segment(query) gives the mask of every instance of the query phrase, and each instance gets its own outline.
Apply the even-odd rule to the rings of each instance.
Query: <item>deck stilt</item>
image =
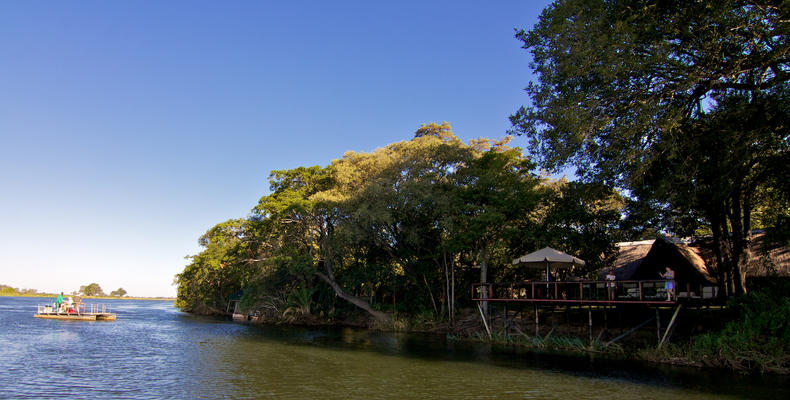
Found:
[[[660,313],[660,309],[658,308],[656,308],[656,320],[657,336],[657,340],[660,341],[661,335],[661,330]]]
[[[492,339],[492,334],[487,321],[486,316],[481,307],[480,303],[478,303],[478,309],[481,315],[482,320],[487,333],[489,337],[489,339]]]
[[[682,305],[680,304],[679,303],[674,313],[660,342],[658,346],[659,351],[663,345],[668,338],[669,335],[674,326],[677,317],[681,309]]]
[[[643,322],[626,332],[607,342],[605,345],[608,346],[625,337],[631,334],[639,329],[643,327],[655,319],[655,317],[650,317],[650,318]]]

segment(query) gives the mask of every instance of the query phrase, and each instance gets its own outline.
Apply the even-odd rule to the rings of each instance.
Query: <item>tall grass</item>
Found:
[[[662,350],[644,351],[640,354],[645,358],[654,360],[681,359],[697,365],[719,367],[744,372],[779,373],[790,374],[790,296],[790,285],[785,282],[779,282],[733,299],[728,304],[731,314],[731,319],[721,331],[694,336],[687,344],[665,346]]]
[[[548,335],[544,336],[513,335],[504,330],[496,330],[492,332],[490,340],[486,333],[478,331],[472,333],[469,338],[478,341],[521,346],[538,350],[557,350],[579,352],[604,352],[617,353],[622,352],[622,348],[618,345],[607,346],[602,342],[596,340],[591,343],[577,337],[572,337]],[[458,338],[454,336],[448,336],[448,339],[457,340]]]

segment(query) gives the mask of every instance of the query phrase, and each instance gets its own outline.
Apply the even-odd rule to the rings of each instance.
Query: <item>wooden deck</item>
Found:
[[[668,300],[664,280],[628,280],[614,281],[615,285],[611,294],[608,286],[612,281],[528,281],[507,284],[495,283],[481,283],[473,284],[471,297],[477,304],[483,326],[491,339],[494,328],[492,314],[499,314],[495,307],[499,305],[504,306],[504,322],[506,327],[510,326],[508,306],[514,304],[516,313],[522,321],[526,315],[521,305],[530,305],[534,307],[534,317],[535,337],[540,337],[540,311],[559,306],[574,306],[586,309],[590,344],[594,342],[593,323],[593,308],[598,312],[603,311],[604,321],[608,309],[622,305],[642,305],[630,311],[645,315],[646,320],[615,338],[606,342],[607,346],[624,338],[655,320],[659,349],[670,337],[680,311],[685,306],[705,306],[717,302],[717,288],[711,284],[696,284],[674,281],[675,293]],[[661,310],[674,310],[671,318],[662,336]],[[655,315],[651,312],[645,312],[653,308]]]
[[[69,312],[56,312],[51,305],[38,305],[36,314],[32,315],[36,318],[65,320],[86,321],[116,321],[116,314],[109,312],[109,309],[104,305],[90,304],[92,305],[80,304],[73,310]]]
[[[52,319],[67,320],[90,321],[113,321],[117,318],[115,314],[61,314],[52,313],[48,314],[34,314],[34,318]]]
[[[562,304],[569,305],[603,305],[636,304],[652,306],[670,306],[680,303],[712,303],[716,300],[717,288],[713,285],[703,285],[672,281],[676,292],[669,301],[664,287],[666,280],[630,280],[628,281],[615,281],[613,297],[609,297],[607,285],[611,281],[559,281],[555,282],[533,281],[506,284],[494,283],[478,283],[472,285],[472,300],[477,302],[504,303],[524,303],[540,305]]]

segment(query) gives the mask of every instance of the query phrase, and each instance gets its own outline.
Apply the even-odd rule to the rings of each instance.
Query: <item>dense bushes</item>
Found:
[[[790,373],[790,296],[790,283],[783,281],[778,281],[744,295],[731,299],[728,305],[730,319],[721,331],[694,336],[688,344],[668,346],[662,352],[651,354],[647,358],[681,359],[700,365],[726,368],[739,371],[751,371],[781,373]]]
[[[248,217],[218,224],[199,239],[204,250],[189,258],[190,262],[176,278],[178,286],[177,305],[187,311],[214,313],[223,311],[231,294],[244,290],[241,307],[288,320],[311,315],[364,320],[367,316],[390,324],[397,313],[412,316],[430,313],[434,318],[452,322],[457,309],[468,304],[468,291],[473,282],[518,279],[510,261],[520,255],[548,245],[584,258],[590,271],[601,267],[613,253],[613,233],[619,220],[620,197],[609,188],[573,182],[550,181],[534,173],[534,164],[504,140],[478,139],[465,144],[452,134],[448,123],[421,126],[413,139],[392,144],[369,153],[349,152],[325,167],[313,166],[271,172],[269,193],[261,198]]]

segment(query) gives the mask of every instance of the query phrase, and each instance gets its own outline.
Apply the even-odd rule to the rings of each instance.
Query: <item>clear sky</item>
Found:
[[[410,139],[421,123],[449,121],[460,138],[501,137],[509,127],[508,116],[529,100],[523,90],[531,78],[528,53],[513,36],[513,28],[531,28],[547,1],[217,1],[0,1],[0,283],[20,288],[70,292],[95,281],[107,292],[123,287],[133,296],[175,296],[174,277],[186,264],[184,256],[200,252],[196,239],[217,222],[246,216],[261,196],[267,194],[270,170],[327,164],[347,151],[370,151],[396,141]]]

